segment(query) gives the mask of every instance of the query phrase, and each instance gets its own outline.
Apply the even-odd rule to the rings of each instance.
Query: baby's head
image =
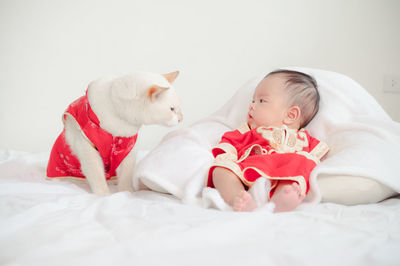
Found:
[[[261,126],[271,126],[280,127],[284,125],[294,129],[299,129],[304,127],[311,121],[318,111],[320,98],[318,93],[317,84],[314,78],[306,74],[300,72],[287,70],[277,70],[270,73],[257,85],[249,111],[248,119],[248,123],[251,129]]]

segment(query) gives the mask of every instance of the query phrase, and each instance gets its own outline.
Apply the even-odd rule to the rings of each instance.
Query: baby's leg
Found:
[[[298,183],[293,181],[279,181],[279,182],[272,197],[271,198],[271,202],[275,203],[275,208],[274,212],[284,212],[293,210],[301,203],[305,196],[302,196],[300,187]]]
[[[220,167],[216,167],[213,172],[213,182],[215,187],[219,192],[226,203],[233,207],[235,211],[253,211],[256,207],[255,203],[251,196],[245,189],[242,183],[239,179],[234,173],[227,169]]]

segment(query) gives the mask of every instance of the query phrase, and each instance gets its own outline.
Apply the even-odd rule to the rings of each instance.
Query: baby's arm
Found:
[[[243,150],[246,145],[248,145],[251,140],[252,139],[250,135],[254,133],[250,131],[242,133],[242,132],[238,130],[234,130],[234,131],[227,132],[222,136],[221,140],[218,145],[213,148],[212,152],[214,156],[215,157],[216,157],[221,154],[225,153],[230,155],[234,160],[235,160],[239,159],[237,157],[239,153]]]

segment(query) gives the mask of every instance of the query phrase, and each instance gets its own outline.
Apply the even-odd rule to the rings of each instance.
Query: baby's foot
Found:
[[[250,212],[254,210],[257,207],[251,195],[246,191],[241,191],[238,196],[235,198],[233,206],[234,211],[241,212]]]
[[[294,182],[290,184],[282,184],[277,187],[271,199],[271,203],[272,201],[275,205],[275,209],[274,212],[284,212],[294,210],[302,201],[305,197],[304,195],[301,195],[301,189],[298,183]]]

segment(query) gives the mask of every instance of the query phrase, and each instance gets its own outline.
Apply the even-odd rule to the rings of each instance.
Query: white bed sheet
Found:
[[[224,212],[217,210],[182,204],[178,199],[170,195],[154,192],[116,193],[106,197],[100,197],[90,194],[87,184],[77,182],[45,180],[45,170],[48,154],[31,154],[0,150],[0,265],[16,266],[21,265],[203,265],[392,265],[400,265],[400,198],[393,198],[377,204],[363,205],[349,207],[335,204],[324,203],[287,213],[274,214],[264,211],[249,213]]]

